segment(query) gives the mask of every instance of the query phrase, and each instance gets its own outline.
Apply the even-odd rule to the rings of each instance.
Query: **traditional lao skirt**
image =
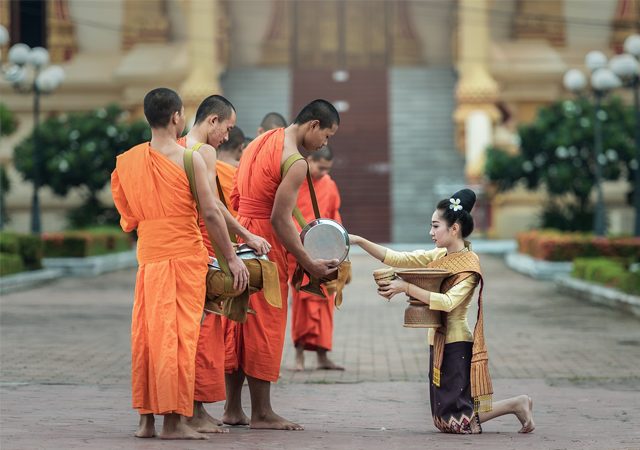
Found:
[[[431,410],[435,426],[442,432],[458,434],[478,434],[482,432],[478,416],[474,411],[474,403],[471,396],[470,379],[470,373],[473,342],[455,342],[445,345],[441,373],[440,387],[433,385],[433,346],[430,347],[429,381]]]

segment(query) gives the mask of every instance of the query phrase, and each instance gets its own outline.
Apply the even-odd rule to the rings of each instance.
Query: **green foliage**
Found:
[[[50,233],[44,234],[42,238],[44,243],[44,255],[47,257],[80,257],[95,256],[110,253],[126,251],[131,249],[132,243],[130,236],[115,228],[104,227],[96,229],[75,230],[58,233]]]
[[[11,111],[2,103],[0,103],[0,136],[4,136],[12,134],[16,130],[17,126],[17,121]]]
[[[4,276],[22,272],[24,268],[22,260],[18,254],[14,254],[4,253],[0,252],[0,276]]]
[[[99,202],[96,194],[110,182],[110,175],[115,167],[116,156],[135,145],[150,139],[150,131],[146,123],[141,121],[130,123],[125,122],[126,115],[118,105],[112,105],[92,112],[65,114],[49,118],[42,122],[38,131],[37,140],[42,162],[41,173],[41,183],[50,187],[56,195],[65,196],[71,188],[81,187],[84,192],[86,205],[93,213]],[[33,180],[34,166],[34,135],[33,133],[14,149],[14,164],[25,180]],[[71,226],[85,226],[92,221],[84,215],[80,217],[80,223],[76,224],[73,214]]]
[[[521,153],[515,156],[496,148],[490,148],[487,153],[485,172],[489,180],[495,184],[500,191],[507,191],[522,182],[530,190],[545,186],[552,200],[543,215],[543,227],[558,227],[558,217],[564,217],[564,229],[584,229],[584,223],[592,213],[589,203],[589,197],[595,182],[594,126],[594,107],[588,100],[584,99],[559,101],[547,107],[539,109],[536,119],[532,123],[520,126]],[[616,180],[625,174],[631,181],[633,174],[630,163],[634,156],[634,119],[632,109],[626,106],[617,97],[603,103],[603,109],[597,118],[602,122],[603,138],[603,153],[600,158],[604,180]],[[574,200],[561,204],[553,199],[567,196]],[[558,208],[568,209],[558,215]]]
[[[41,263],[43,252],[43,245],[41,239],[37,236],[27,234],[9,233],[3,232],[0,236],[0,253],[14,255],[18,256],[21,262],[20,266],[21,270],[37,270],[43,268]]]
[[[9,222],[9,217],[6,210],[6,203],[5,198],[6,194],[10,191],[11,186],[8,178],[6,168],[4,164],[0,164],[0,229],[2,229],[5,224]]]
[[[550,228],[562,231],[579,231],[586,232],[591,231],[593,227],[594,213],[592,208],[588,205],[582,208],[574,203],[566,202],[562,204],[550,200],[545,206],[541,215],[541,222],[545,228]]]
[[[630,271],[629,266],[629,261],[622,259],[598,258],[579,258],[574,260],[574,266],[572,275],[577,278],[619,289],[630,294],[640,295],[640,273]]]

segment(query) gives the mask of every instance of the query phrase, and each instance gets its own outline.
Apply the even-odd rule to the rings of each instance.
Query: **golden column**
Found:
[[[490,144],[492,139],[492,126],[499,117],[499,112],[495,105],[499,95],[498,85],[489,72],[488,61],[490,43],[489,30],[488,0],[460,0],[458,4],[458,51],[457,66],[460,77],[456,89],[457,108],[453,115],[456,128],[456,141],[458,148],[464,152],[466,159],[465,173],[469,182],[478,182],[482,177],[486,146]]]
[[[221,88],[219,78],[224,69],[220,50],[221,44],[219,33],[223,17],[222,5],[217,0],[183,0],[183,6],[187,24],[187,38],[190,66],[190,71],[188,77],[181,86],[179,90],[189,117],[194,117],[197,106],[204,98],[213,94],[221,94]]]

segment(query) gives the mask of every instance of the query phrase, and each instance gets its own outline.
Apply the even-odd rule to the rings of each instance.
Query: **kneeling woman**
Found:
[[[470,213],[476,198],[474,192],[464,188],[449,199],[440,201],[432,217],[430,235],[436,246],[433,250],[417,250],[413,252],[397,252],[378,245],[356,235],[350,235],[350,243],[358,245],[374,257],[392,267],[415,268],[439,268],[448,270],[452,275],[443,281],[440,292],[431,292],[399,279],[388,282],[382,282],[378,292],[388,300],[399,293],[405,293],[429,306],[429,309],[442,311],[444,325],[436,329],[429,329],[429,340],[431,351],[429,379],[431,410],[435,425],[441,432],[464,434],[482,433],[481,423],[506,414],[515,414],[522,425],[520,432],[527,433],[534,430],[531,397],[523,395],[492,403],[492,386],[488,368],[488,356],[483,333],[482,291],[483,281],[478,256],[470,250],[468,242],[463,240],[473,232],[474,222]],[[467,314],[475,289],[480,284],[478,303],[478,319],[472,335],[467,320]]]

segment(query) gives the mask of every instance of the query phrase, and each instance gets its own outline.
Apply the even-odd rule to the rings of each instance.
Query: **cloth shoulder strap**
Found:
[[[307,181],[311,198],[314,214],[316,219],[320,219],[320,214],[314,187],[309,170],[307,165]],[[286,159],[281,168],[281,178],[284,178],[294,163],[300,160],[304,160],[304,157],[300,153],[295,153]],[[306,220],[297,206],[295,206],[293,212],[293,216],[301,227],[304,228],[307,224]]]
[[[196,204],[198,212],[198,222],[199,220],[200,209],[201,211],[196,185],[195,172],[193,162],[193,152],[198,150],[202,145],[202,143],[198,143],[193,146],[184,150],[184,155],[183,160],[186,174],[188,179],[191,192]],[[211,243],[219,263],[221,269],[225,274],[230,275],[229,267],[227,261],[217,243],[212,238]]]

